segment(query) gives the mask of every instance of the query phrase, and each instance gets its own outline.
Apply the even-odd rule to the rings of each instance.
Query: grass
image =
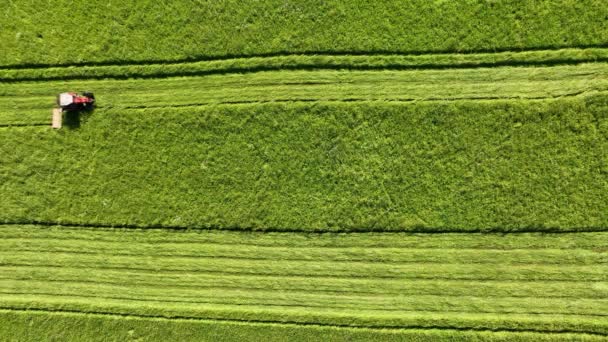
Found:
[[[143,64],[128,64],[34,68],[0,68],[0,80],[8,82],[77,79],[93,79],[114,78],[118,79],[139,78],[157,78],[177,76],[189,76],[277,70],[333,69],[360,70],[390,70],[460,68],[508,66],[530,66],[564,64],[579,64],[587,62],[608,61],[608,50],[601,48],[587,48],[585,49],[569,49],[514,52],[468,54],[381,55],[293,55],[269,57],[258,57],[206,60],[194,62]]]
[[[603,230],[607,223],[606,96],[602,95],[543,101],[482,101],[428,102],[407,104],[378,102],[365,103],[259,104],[228,106],[99,110],[88,118],[83,129],[56,132],[38,127],[1,129],[2,144],[0,218],[4,222],[54,222],[75,224],[198,227],[237,229],[309,231],[504,231],[572,231]]]
[[[40,4],[31,0],[15,0],[3,7],[0,19],[0,65],[63,64],[104,62],[169,61],[215,57],[327,52],[332,53],[387,53],[460,52],[605,46],[608,42],[607,8],[603,0],[567,0],[528,2],[514,0],[494,1],[476,0],[470,1],[384,0],[371,2],[360,0],[346,2],[313,0],[302,3],[280,0],[242,2],[233,0],[219,2],[207,1],[176,1],[169,4],[148,0],[132,2],[94,0],[66,5],[64,1],[54,0]]]
[[[45,340],[52,337],[59,338],[63,341],[101,340],[106,341],[170,341],[174,340],[187,341],[211,340],[216,341],[233,341],[254,336],[262,338],[266,341],[303,341],[318,340],[379,341],[435,341],[439,339],[455,341],[604,341],[604,337],[589,334],[563,333],[465,331],[442,329],[375,329],[297,325],[224,322],[205,320],[181,320],[177,319],[167,320],[155,318],[131,317],[127,319],[121,316],[27,311],[12,311],[0,310],[0,319],[7,324],[0,325],[0,335],[12,340],[20,341],[33,340]]]
[[[428,101],[474,99],[539,99],[607,91],[608,87],[608,63],[586,63],[579,65],[478,68],[434,70],[374,70],[372,64],[369,70],[280,70],[240,74],[236,73],[190,77],[177,77],[153,79],[45,81],[8,83],[0,85],[0,124],[7,125],[50,122],[50,109],[54,104],[54,94],[67,90],[94,89],[98,100],[98,109],[121,108],[142,108],[273,102],[308,101]]]
[[[599,341],[608,338],[608,10],[603,0],[503,1],[476,0],[284,1],[90,1],[86,2],[12,0],[0,9],[0,308],[0,337],[8,341],[79,340],[129,341],[334,340],[363,341]],[[97,95],[98,107],[93,113],[66,113],[62,131],[48,128],[56,93],[89,89]]]
[[[0,236],[5,243],[0,254],[0,302],[5,316],[26,315],[19,310],[44,310],[37,315],[53,320],[53,311],[98,314],[90,316],[59,314],[79,320],[115,321],[112,315],[132,315],[139,325],[149,321],[145,317],[165,318],[162,324],[206,324],[204,320],[246,321],[251,323],[219,323],[215,329],[228,325],[256,327],[255,323],[276,323],[280,327],[314,334],[333,329],[356,336],[366,331],[325,327],[335,326],[397,329],[396,336],[440,336],[445,332],[419,329],[507,330],[527,334],[534,332],[608,334],[604,316],[607,308],[608,270],[605,265],[606,233],[493,235],[463,234],[426,235],[365,233],[353,235],[331,234],[311,235],[288,233],[252,233],[197,231],[74,229],[67,227],[3,226]],[[181,317],[194,318],[204,321],[170,320]],[[480,332],[499,339],[508,335]],[[293,324],[315,324],[309,328]],[[477,334],[471,330],[462,336]]]

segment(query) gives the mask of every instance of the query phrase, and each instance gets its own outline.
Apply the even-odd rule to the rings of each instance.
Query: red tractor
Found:
[[[68,118],[72,118],[72,126],[75,122],[79,122],[79,112],[84,110],[88,111],[92,110],[95,103],[95,98],[92,92],[83,92],[80,94],[73,92],[66,92],[64,93],[60,93],[57,97],[57,102],[58,108],[54,108],[52,112],[52,128],[58,129],[62,127],[63,117],[63,112],[67,112]]]
[[[74,92],[67,92],[65,93],[60,93],[57,98],[57,103],[60,108],[64,111],[73,111],[90,110],[94,107],[95,99],[93,93],[89,92],[84,92],[80,95]]]

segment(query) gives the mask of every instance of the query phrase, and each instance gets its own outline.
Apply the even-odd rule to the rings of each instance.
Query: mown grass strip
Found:
[[[90,90],[95,92],[97,99],[97,114],[104,116],[106,110],[119,108],[147,110],[155,108],[162,110],[169,107],[192,107],[225,104],[235,105],[252,103],[341,101],[350,102],[378,101],[383,102],[393,101],[400,102],[433,101],[519,99],[542,99],[608,92],[608,63],[594,63],[575,66],[482,68],[478,69],[437,70],[348,71],[344,70],[280,71],[181,78],[122,80],[56,81],[0,85],[0,123],[4,125],[24,125],[30,122],[45,122],[49,120],[49,113],[54,104],[56,94],[68,90]]]
[[[44,266],[59,267],[64,266],[90,268],[100,267],[106,269],[148,271],[156,270],[166,272],[190,273],[195,272],[233,275],[237,274],[299,277],[308,276],[316,277],[404,279],[436,279],[485,280],[548,280],[571,281],[575,280],[586,281],[607,281],[608,266],[601,265],[583,266],[539,265],[531,264],[519,265],[497,264],[475,264],[471,265],[448,263],[435,264],[423,263],[410,263],[406,264],[388,263],[322,261],[307,262],[291,261],[272,261],[237,259],[222,259],[162,257],[167,262],[159,263],[157,258],[142,261],[140,257],[124,256],[106,256],[107,263],[103,264],[104,256],[79,255],[56,253],[32,253],[25,252],[16,254],[0,254],[0,262],[5,266]],[[262,269],[259,265],[268,265]],[[445,276],[440,275],[447,272]]]
[[[560,234],[484,235],[488,246],[505,246],[507,250],[468,250],[475,238],[464,234],[428,235],[402,235],[404,239],[395,239],[400,234],[281,234],[187,231],[183,232],[132,230],[52,229],[33,226],[3,226],[0,236],[6,243],[0,250],[0,302],[3,308],[77,311],[192,318],[382,327],[486,329],[588,332],[606,334],[603,318],[608,308],[607,290],[608,272],[602,260],[605,233],[575,234],[566,242]],[[420,250],[416,245],[426,245],[451,245],[454,253],[449,250],[437,256],[437,263],[425,263],[427,256],[440,250]],[[480,253],[478,258],[489,259],[487,264],[472,263],[468,258],[454,264],[453,256],[459,248],[464,253]],[[374,262],[357,261],[368,250],[351,248],[358,245],[383,246],[372,252]],[[583,263],[575,266],[556,263],[567,254]],[[395,263],[386,260],[400,260],[410,250],[414,262]],[[515,265],[506,256],[514,252],[524,263]],[[224,247],[226,242],[232,243],[233,257],[226,257]],[[301,254],[307,243],[314,258],[303,258]],[[533,263],[536,255],[548,262],[550,266]],[[176,244],[161,243],[160,239],[183,241]],[[133,254],[120,253],[131,245]],[[69,245],[72,253],[57,251]],[[240,258],[255,250],[256,257]],[[246,244],[266,241],[260,246]],[[100,247],[99,254],[88,253]],[[189,256],[179,255],[186,250]],[[27,250],[38,245],[35,251]]]
[[[80,268],[71,266],[49,267],[39,266],[1,266],[2,273],[0,279],[20,281],[28,280],[64,283],[75,281],[83,283],[130,286],[153,286],[157,288],[200,289],[254,290],[303,291],[311,293],[366,295],[380,294],[385,295],[438,295],[446,297],[470,296],[477,297],[538,297],[579,299],[606,298],[608,289],[605,281],[563,281],[555,280],[531,281],[527,279],[510,281],[500,280],[419,279],[409,279],[405,281],[398,279],[330,277],[269,276],[244,274],[236,275],[224,275],[208,274],[201,272],[180,273],[96,268],[94,272],[84,273]]]
[[[242,288],[235,289],[223,288],[191,288],[167,286],[119,284],[81,282],[75,279],[70,281],[62,282],[30,280],[0,280],[0,296],[10,296],[14,295],[77,298],[100,301],[115,299],[137,302],[170,303],[180,303],[196,305],[212,304],[217,305],[257,306],[270,307],[295,307],[312,310],[335,310],[356,313],[360,311],[397,312],[432,312],[445,313],[454,312],[552,315],[556,314],[576,316],[608,316],[608,299],[604,298],[563,298],[542,296],[543,300],[539,302],[537,297],[503,297],[485,294],[481,297],[468,295],[454,296],[411,294],[391,294],[379,293],[371,294],[343,292],[339,294],[328,292],[313,292],[290,289],[282,291],[277,290]]]
[[[608,262],[608,256],[594,251],[578,250],[576,254],[566,253],[559,249],[536,250],[532,257],[528,249],[514,249],[506,251],[488,248],[484,250],[459,248],[430,249],[412,248],[407,249],[395,248],[332,248],[326,247],[321,249],[312,247],[297,248],[290,246],[254,247],[240,246],[236,251],[232,245],[179,244],[161,243],[149,244],[143,243],[133,246],[126,242],[114,243],[98,242],[87,244],[81,241],[55,241],[50,246],[46,240],[32,241],[28,239],[13,240],[5,241],[2,252],[67,253],[94,255],[108,254],[124,256],[135,256],[145,254],[151,249],[155,249],[155,255],[191,258],[219,258],[257,260],[269,260],[276,259],[298,261],[320,261],[330,258],[336,261],[384,262],[405,263],[440,263],[444,262],[469,264],[476,263],[493,263],[497,260],[506,264],[539,264],[582,265]]]

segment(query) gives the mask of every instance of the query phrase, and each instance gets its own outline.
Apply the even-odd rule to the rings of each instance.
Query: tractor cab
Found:
[[[70,111],[91,110],[93,107],[95,102],[95,98],[93,94],[89,92],[84,92],[80,95],[74,92],[67,92],[63,93],[60,93],[57,98],[57,103],[60,108],[64,111]]]

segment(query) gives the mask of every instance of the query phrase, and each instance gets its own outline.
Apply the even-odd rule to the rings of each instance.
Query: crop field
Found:
[[[427,341],[606,341],[608,335],[608,4],[599,0],[518,1],[514,0],[246,1],[46,1],[14,0],[0,6],[0,341]],[[51,112],[58,92],[94,91],[97,105],[92,112],[65,112],[61,130],[51,129]]]

